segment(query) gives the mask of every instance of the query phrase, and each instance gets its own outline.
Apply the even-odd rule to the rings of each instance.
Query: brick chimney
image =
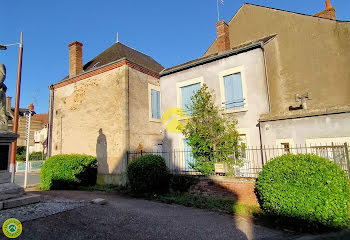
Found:
[[[28,107],[28,109],[31,109],[29,110],[34,111],[34,106],[32,102]]]
[[[83,71],[82,56],[82,48],[83,44],[77,41],[74,41],[68,45],[69,47],[69,77],[73,77],[82,72]]]
[[[330,0],[326,0],[326,6],[325,10],[324,10],[321,12],[314,15],[314,16],[318,17],[323,18],[334,20],[336,20],[336,12],[334,7],[332,6],[331,5]]]
[[[226,21],[222,20],[216,23],[217,29],[217,42],[218,52],[222,52],[225,51],[230,50],[230,46],[229,31],[229,27]]]

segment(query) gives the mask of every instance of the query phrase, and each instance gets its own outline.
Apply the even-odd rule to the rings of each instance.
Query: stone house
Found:
[[[69,45],[69,76],[50,86],[49,136],[49,155],[77,153],[97,156],[98,162],[98,183],[118,183],[122,181],[122,174],[125,170],[127,162],[126,155],[128,150],[151,150],[162,138],[160,131],[161,127],[160,118],[160,93],[159,72],[163,70],[162,66],[149,56],[118,42],[113,45],[94,58],[83,65],[82,60],[82,43],[75,41]]]

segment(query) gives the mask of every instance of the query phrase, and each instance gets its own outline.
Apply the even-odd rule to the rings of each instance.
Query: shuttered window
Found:
[[[229,76],[224,76],[225,99],[225,107],[226,109],[230,109],[243,108],[244,106],[244,99],[243,95],[242,82],[241,73],[235,73],[237,74],[227,75]]]
[[[181,91],[182,109],[184,109],[185,112],[190,115],[191,113],[188,107],[191,106],[191,97],[201,88],[201,84],[200,83],[196,83],[196,84],[189,85],[187,86],[181,87]]]
[[[151,98],[152,114],[152,118],[155,119],[159,119],[161,118],[160,109],[160,92],[156,90],[152,89],[151,90]]]

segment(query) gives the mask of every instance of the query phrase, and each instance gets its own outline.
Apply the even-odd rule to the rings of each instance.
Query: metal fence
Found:
[[[305,154],[314,154],[325,158],[338,164],[348,175],[350,178],[350,167],[349,152],[350,148],[347,143],[341,144],[331,143],[333,144],[305,145],[300,145],[290,146],[288,144],[277,146],[250,147],[240,148],[236,151],[232,151],[229,153],[235,161],[239,163],[238,165],[227,166],[227,164],[223,164],[220,159],[220,152],[215,159],[215,170],[212,174],[221,175],[233,175],[239,177],[251,177],[255,178],[262,169],[262,166],[273,158],[289,153],[296,154],[300,153]],[[155,152],[139,151],[127,152],[127,159],[128,163],[143,155],[150,154],[159,155],[164,158],[169,169],[173,173],[197,175],[203,174],[190,166],[194,159],[192,151],[178,150],[174,149],[169,151]]]

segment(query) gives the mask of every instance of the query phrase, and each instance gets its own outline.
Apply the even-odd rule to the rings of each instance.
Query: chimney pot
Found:
[[[82,48],[83,44],[77,41],[74,41],[68,45],[69,49],[69,76],[70,78],[75,76],[83,71],[82,56]]]
[[[318,17],[323,18],[334,20],[336,20],[336,12],[335,8],[331,5],[330,0],[326,0],[326,6],[325,10],[321,11],[321,12],[314,15],[314,16]]]
[[[34,111],[34,106],[32,102],[28,107],[28,109],[31,109],[29,110]]]
[[[225,20],[221,20],[216,23],[217,29],[217,42],[218,52],[222,52],[225,51],[230,50],[230,46],[229,31],[229,27]]]

